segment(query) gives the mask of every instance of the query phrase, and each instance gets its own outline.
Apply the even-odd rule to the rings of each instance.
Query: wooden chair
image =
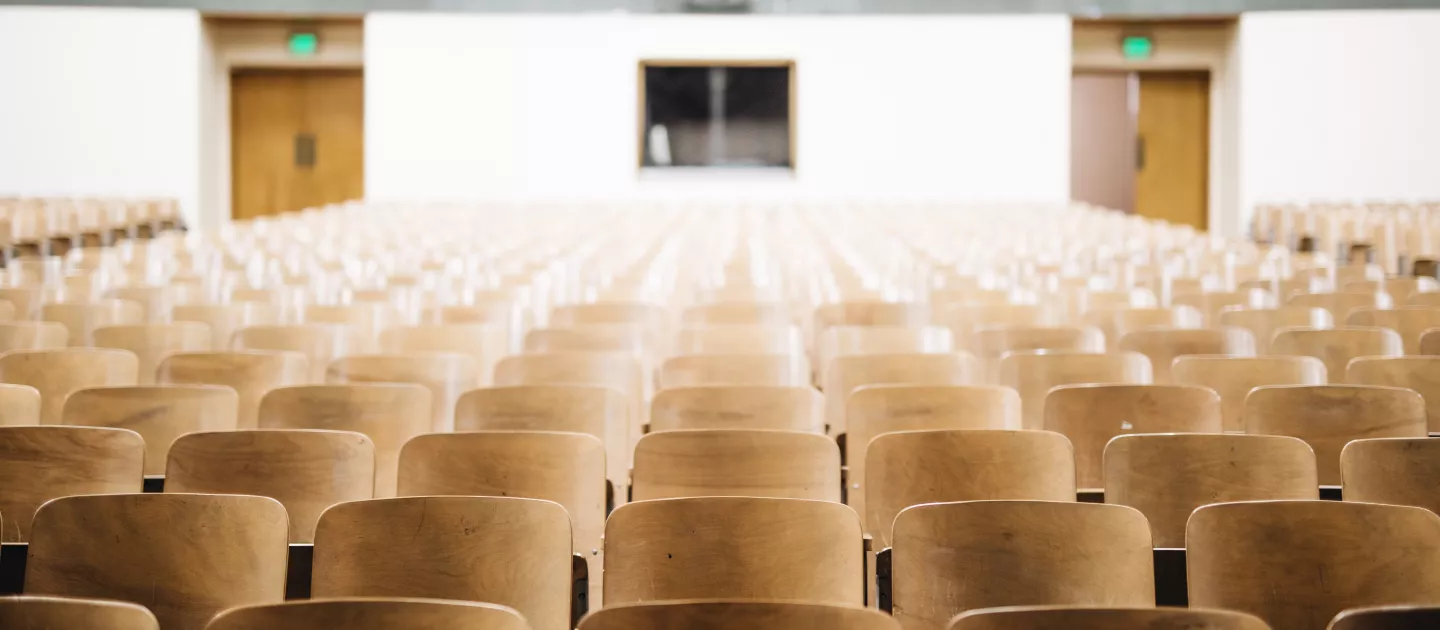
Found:
[[[157,382],[163,384],[203,384],[225,386],[235,390],[238,395],[237,429],[257,428],[260,402],[267,393],[277,388],[304,384],[310,379],[306,356],[295,352],[273,351],[230,351],[173,354],[161,361],[156,371]]]
[[[930,323],[930,309],[924,303],[908,302],[886,302],[858,300],[852,301],[824,304],[816,308],[813,315],[816,339],[830,326],[923,326]]]
[[[420,629],[424,628],[466,630],[530,630],[530,626],[518,612],[511,608],[488,603],[404,598],[337,598],[240,607],[224,611],[206,626],[204,630],[313,630],[319,628],[342,628],[346,630],[392,630],[400,628]]]
[[[808,386],[785,387],[769,386],[715,385],[663,389],[657,393],[651,405],[650,432],[692,429],[759,429],[823,433],[823,396]]]
[[[1335,327],[1335,320],[1326,309],[1315,307],[1286,306],[1270,309],[1234,309],[1222,311],[1217,320],[1220,326],[1244,328],[1251,331],[1256,342],[1256,348],[1259,353],[1273,353],[1272,349],[1275,332],[1285,328],[1301,327],[1316,329],[1330,329]]]
[[[171,318],[176,322],[191,322],[202,323],[209,327],[211,338],[210,348],[216,350],[221,350],[229,348],[235,332],[247,327],[279,324],[279,310],[272,305],[256,302],[235,302],[227,304],[199,304],[177,305],[171,309]]]
[[[608,607],[594,611],[581,620],[578,630],[671,630],[681,628],[688,630],[899,630],[899,625],[892,617],[877,610],[848,606],[794,602],[772,602],[737,600],[728,601],[657,602]]]
[[[1440,326],[1440,307],[1405,307],[1393,309],[1383,309],[1371,307],[1364,307],[1351,310],[1345,321],[1347,326],[1374,327],[1388,328],[1397,332],[1401,338],[1405,354],[1410,355],[1420,354],[1420,338],[1426,330]]]
[[[375,461],[374,496],[381,498],[395,496],[398,456],[404,444],[414,436],[430,432],[431,422],[431,392],[422,386],[411,383],[312,385],[277,388],[264,396],[260,406],[258,427],[262,429],[315,429],[358,432],[370,438],[374,445]]]
[[[1400,357],[1362,357],[1350,360],[1347,368],[1345,382],[1350,384],[1386,386],[1410,389],[1422,395],[1426,403],[1429,432],[1440,432],[1440,370],[1440,357],[1422,356]]]
[[[1316,386],[1268,386],[1257,388],[1247,397],[1245,409],[1246,434],[1287,435],[1305,440],[1315,452],[1320,485],[1337,485],[1341,483],[1339,462],[1342,448],[1351,440],[1386,437],[1427,437],[1424,400],[1412,390],[1374,386],[1320,385]]]
[[[1063,435],[1042,431],[958,430],[924,430],[882,433],[873,439],[866,450],[864,488],[851,488],[852,497],[857,491],[865,494],[863,515],[867,532],[876,539],[876,549],[892,546],[891,528],[898,514],[911,506],[932,503],[985,500],[1027,500],[1072,502],[1076,500],[1075,468],[1072,448]]]
[[[1396,304],[1404,304],[1407,299],[1417,294],[1423,295],[1440,291],[1440,285],[1434,277],[1416,276],[1393,276],[1378,280],[1361,280],[1346,282],[1341,288],[1346,292],[1386,292]]]
[[[1151,542],[1148,526],[1140,512],[1123,506],[1043,501],[976,501],[920,505],[903,510],[894,522],[892,566],[892,600],[895,617],[907,629],[943,629],[953,616],[973,609],[1027,605],[1153,606],[1155,601]]]
[[[794,323],[787,304],[780,302],[765,302],[735,301],[700,304],[686,308],[681,315],[681,322],[685,325],[712,326],[789,326]]]
[[[896,384],[939,385],[963,385],[977,383],[981,380],[978,361],[968,353],[940,354],[861,355],[837,358],[832,365],[823,388],[826,407],[827,432],[832,435],[846,432],[846,414],[850,396],[857,388],[867,385]]]
[[[0,597],[0,626],[12,630],[54,630],[91,628],[109,630],[160,630],[160,626],[154,615],[143,606],[131,603],[96,599],[38,596]]]
[[[1322,630],[1339,611],[1355,607],[1401,603],[1440,603],[1440,517],[1419,508],[1334,501],[1262,501],[1201,506],[1190,518],[1186,535],[1189,602],[1192,607],[1224,608],[1256,615],[1278,630],[1303,629]]]
[[[685,328],[678,333],[674,351],[677,355],[744,354],[777,354],[804,355],[803,338],[794,326],[755,326],[723,325]]]
[[[63,424],[76,426],[111,427],[133,430],[144,439],[146,449],[144,475],[164,475],[169,450],[176,439],[185,434],[200,431],[233,431],[237,429],[238,396],[228,387],[201,385],[93,387],[76,391],[67,398],[62,415]]]
[[[138,360],[138,385],[153,385],[156,381],[156,372],[159,365],[168,356],[183,352],[204,352],[210,350],[210,332],[205,325],[191,322],[182,323],[108,326],[95,329],[93,333],[95,347],[127,350],[134,353]]]
[[[164,630],[200,630],[218,612],[237,606],[283,601],[287,568],[286,513],[280,503],[265,497],[229,495],[125,494],[76,496],[55,499],[42,506],[35,516],[25,577],[25,593],[112,599],[141,603],[151,610]]]
[[[11,351],[0,356],[0,382],[34,387],[41,395],[40,425],[61,424],[65,401],[74,391],[92,387],[134,385],[137,381],[138,361],[135,355],[127,351],[108,349],[69,348],[57,350]]]
[[[576,328],[544,328],[531,330],[526,334],[523,348],[526,353],[622,353],[645,359],[650,351],[646,330],[638,326],[623,324],[600,324]]]
[[[1440,446],[1440,441],[1431,444],[1431,438],[1387,438],[1354,440],[1343,447],[1340,457],[1340,463],[1344,500],[1349,501],[1415,506],[1440,513]]]
[[[863,606],[864,563],[860,520],[850,508],[837,503],[791,499],[740,497],[704,497],[632,502],[616,509],[606,523],[605,602],[608,607],[629,603],[692,599],[732,599],[808,602]]]
[[[1172,365],[1177,358],[1192,355],[1226,355],[1250,357],[1256,355],[1254,338],[1248,330],[1236,327],[1222,327],[1220,328],[1198,329],[1153,328],[1131,332],[1119,341],[1118,349],[1122,351],[1137,352],[1146,356],[1151,362],[1154,384],[1171,384],[1175,382],[1172,375]]]
[[[459,396],[479,381],[479,367],[471,356],[454,353],[431,353],[407,355],[356,355],[333,360],[327,370],[326,380],[330,383],[415,383],[426,387],[432,394],[432,421],[428,432],[449,432],[454,430],[454,410]]]
[[[1275,296],[1266,290],[1253,288],[1226,292],[1178,293],[1171,298],[1171,305],[1192,307],[1199,311],[1208,326],[1217,326],[1220,314],[1228,309],[1264,309],[1277,307]]]
[[[324,383],[326,376],[326,370],[333,359],[357,353],[362,341],[358,333],[341,325],[314,324],[310,325],[266,325],[245,327],[235,332],[231,347],[236,350],[261,350],[298,352],[306,357],[310,372],[308,382],[312,384]]]
[[[44,301],[44,293],[39,287],[27,286],[11,286],[7,287],[0,287],[0,301],[11,303],[15,307],[15,311],[11,319],[19,321],[30,321],[40,319],[41,315],[41,307]]]
[[[1355,309],[1366,307],[1373,308],[1391,308],[1392,302],[1385,293],[1326,292],[1324,293],[1303,293],[1292,295],[1286,301],[1287,306],[1322,308],[1328,311],[1335,322],[1345,322],[1351,312]]]
[[[134,432],[122,429],[51,426],[0,427],[0,501],[0,513],[4,518],[0,534],[0,542],[24,542],[29,539],[31,520],[41,505],[54,498],[87,494],[140,493],[145,449],[144,441]]]
[[[134,285],[112,288],[105,292],[104,297],[108,298],[128,300],[141,306],[143,314],[142,324],[162,324],[170,322],[171,310],[175,301],[173,289],[169,286],[157,286]]]
[[[949,625],[948,630],[1271,630],[1270,626],[1256,616],[1231,611],[1170,608],[1115,608],[1052,606],[1017,606],[969,611],[958,616]]]
[[[560,305],[553,308],[550,314],[550,323],[555,326],[572,328],[593,325],[624,324],[634,324],[644,326],[659,326],[665,324],[666,316],[664,308],[658,305],[631,301],[609,301],[592,303]]]
[[[845,356],[864,355],[926,354],[948,353],[954,351],[954,340],[950,329],[936,326],[904,327],[898,326],[862,326],[836,325],[825,330],[816,349],[817,364],[820,371],[819,382],[825,382],[825,371],[834,359]]]
[[[1106,308],[1093,310],[1084,314],[1081,321],[1084,325],[1097,328],[1103,333],[1109,350],[1117,350],[1119,342],[1125,335],[1141,329],[1158,327],[1169,328],[1200,328],[1202,324],[1202,314],[1197,310],[1186,305],[1166,308]]]
[[[530,498],[552,501],[565,508],[572,522],[573,548],[584,556],[589,566],[591,606],[600,607],[603,582],[603,537],[607,506],[605,483],[605,452],[603,443],[594,436],[575,433],[524,431],[483,431],[469,433],[421,435],[411,439],[400,452],[397,496],[452,495]]]
[[[389,354],[408,354],[448,352],[465,354],[476,362],[478,377],[474,385],[487,386],[492,380],[496,363],[508,353],[508,341],[504,327],[485,324],[452,324],[448,325],[428,325],[390,328],[381,332],[379,339],[381,352]]]
[[[1104,450],[1105,503],[1129,506],[1142,512],[1150,523],[1154,546],[1162,548],[1184,548],[1186,522],[1196,508],[1213,503],[1260,500],[1295,499],[1318,499],[1318,478],[1314,453],[1306,443],[1296,438],[1278,436],[1190,434],[1119,435]]]
[[[1352,609],[1342,612],[1333,619],[1327,630],[1413,630],[1440,627],[1440,606],[1395,605]]]
[[[243,431],[189,433],[176,439],[170,449],[165,469],[167,493],[243,494],[271,497],[284,505],[289,516],[289,540],[293,543],[313,543],[316,523],[324,510],[337,503],[373,498],[376,461],[374,445],[365,435],[356,432],[304,430],[251,430]]]
[[[36,388],[25,385],[10,384],[0,383],[0,427],[34,426],[41,424],[41,413],[42,401],[40,392]]]
[[[990,382],[998,382],[999,362],[1004,355],[1011,352],[1038,351],[1096,353],[1104,352],[1105,340],[1098,328],[1074,326],[1040,327],[1009,326],[983,328],[972,333],[967,347],[986,365]]]
[[[1152,382],[1152,372],[1149,359],[1142,354],[1131,352],[1100,354],[1072,353],[1016,352],[1003,357],[1000,366],[1000,384],[1017,390],[1021,399],[1022,423],[1018,428],[1036,430],[1046,427],[1045,416],[1046,397],[1052,388],[1064,385],[1092,383],[1113,383],[1148,384]]]
[[[144,323],[144,314],[141,305],[129,300],[109,299],[92,302],[73,302],[44,304],[41,308],[41,319],[61,324],[68,330],[67,339],[71,347],[94,347],[93,333],[96,329],[107,326],[126,325],[136,325]]]
[[[803,355],[785,354],[708,354],[677,356],[666,360],[661,366],[659,372],[659,384],[661,389],[712,385],[790,387],[808,387],[811,383],[809,363]]]
[[[1313,356],[1325,363],[1327,373],[1334,380],[1342,379],[1350,359],[1375,356],[1396,357],[1404,355],[1400,336],[1394,330],[1375,327],[1342,327],[1329,330],[1290,328],[1277,331],[1270,350],[1272,354],[1285,355]]]
[[[350,353],[365,354],[377,352],[379,332],[397,322],[398,317],[391,305],[382,303],[357,303],[344,305],[321,305],[311,304],[304,306],[300,320],[303,324],[336,325],[349,331],[354,344],[350,346]]]
[[[534,630],[563,630],[570,627],[571,541],[570,520],[562,506],[548,501],[517,498],[439,496],[379,499],[338,504],[323,513],[316,530],[311,596],[318,599],[340,597],[417,597],[488,602],[514,608],[526,618]],[[395,535],[405,536],[406,544],[396,544]]]
[[[496,386],[571,384],[611,387],[625,393],[630,422],[627,434],[631,440],[638,439],[648,411],[645,385],[641,362],[635,357],[617,353],[558,353],[517,355],[503,358],[496,368],[495,382]]]
[[[68,347],[69,331],[63,324],[47,321],[17,321],[0,323],[0,352],[7,352],[13,350],[48,350]]]
[[[1326,383],[1325,365],[1318,358],[1305,356],[1273,356],[1251,357],[1189,355],[1175,358],[1171,373],[1176,384],[1208,387],[1218,393],[1221,403],[1222,427],[1225,432],[1244,432],[1243,412],[1246,397],[1253,388],[1269,385],[1322,385]]]
[[[1049,391],[1044,403],[1044,429],[1065,435],[1074,446],[1077,484],[1082,489],[1103,489],[1103,455],[1106,445],[1116,436],[1145,433],[1220,433],[1222,429],[1219,396],[1212,390],[1201,386],[1173,385],[1084,384],[1059,386]]]
[[[742,496],[805,499],[841,502],[840,452],[834,440],[823,435],[799,432],[733,429],[664,431],[643,436],[635,447],[633,475],[633,500],[718,496]]]
[[[976,332],[998,327],[1047,327],[1055,324],[1049,310],[1039,305],[1027,304],[961,304],[942,307],[941,311],[936,314],[936,323],[947,327],[952,333],[958,345],[963,348]]]

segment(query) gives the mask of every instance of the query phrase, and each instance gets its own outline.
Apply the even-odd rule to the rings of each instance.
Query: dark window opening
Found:
[[[715,65],[656,65],[643,67],[644,94],[642,139],[642,165],[648,167],[774,167],[793,168],[791,102],[792,67],[788,65],[757,65],[737,66]]]

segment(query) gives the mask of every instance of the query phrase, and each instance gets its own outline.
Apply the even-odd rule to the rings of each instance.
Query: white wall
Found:
[[[1386,12],[1352,12],[1245,14],[1241,19],[1242,176],[1245,222],[1255,203],[1313,199],[1440,198],[1440,11],[1394,11]]]
[[[196,216],[198,192],[198,83],[200,24],[198,13],[187,10],[158,10],[0,7],[0,195],[119,196],[163,196],[179,198],[187,218]]]
[[[737,187],[712,183],[637,181],[637,71],[641,59],[794,59],[797,65],[797,174],[742,189],[762,196],[1062,200],[1068,196],[1070,24],[1065,16],[760,17],[588,15],[504,16],[371,13],[366,24],[367,122],[367,195],[379,198],[492,198],[623,197],[661,192],[736,195]]]

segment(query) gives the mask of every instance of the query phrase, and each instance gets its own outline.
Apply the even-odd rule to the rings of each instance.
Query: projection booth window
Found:
[[[794,168],[794,65],[790,62],[645,62],[641,64],[641,167]]]

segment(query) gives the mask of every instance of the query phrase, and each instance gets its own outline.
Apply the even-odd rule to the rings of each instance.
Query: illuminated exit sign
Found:
[[[287,44],[288,50],[292,56],[301,57],[308,57],[316,54],[318,50],[318,35],[312,31],[297,31],[290,34]]]
[[[1146,60],[1150,59],[1154,51],[1154,43],[1151,37],[1140,35],[1131,35],[1122,37],[1121,46],[1123,57],[1128,60]]]

